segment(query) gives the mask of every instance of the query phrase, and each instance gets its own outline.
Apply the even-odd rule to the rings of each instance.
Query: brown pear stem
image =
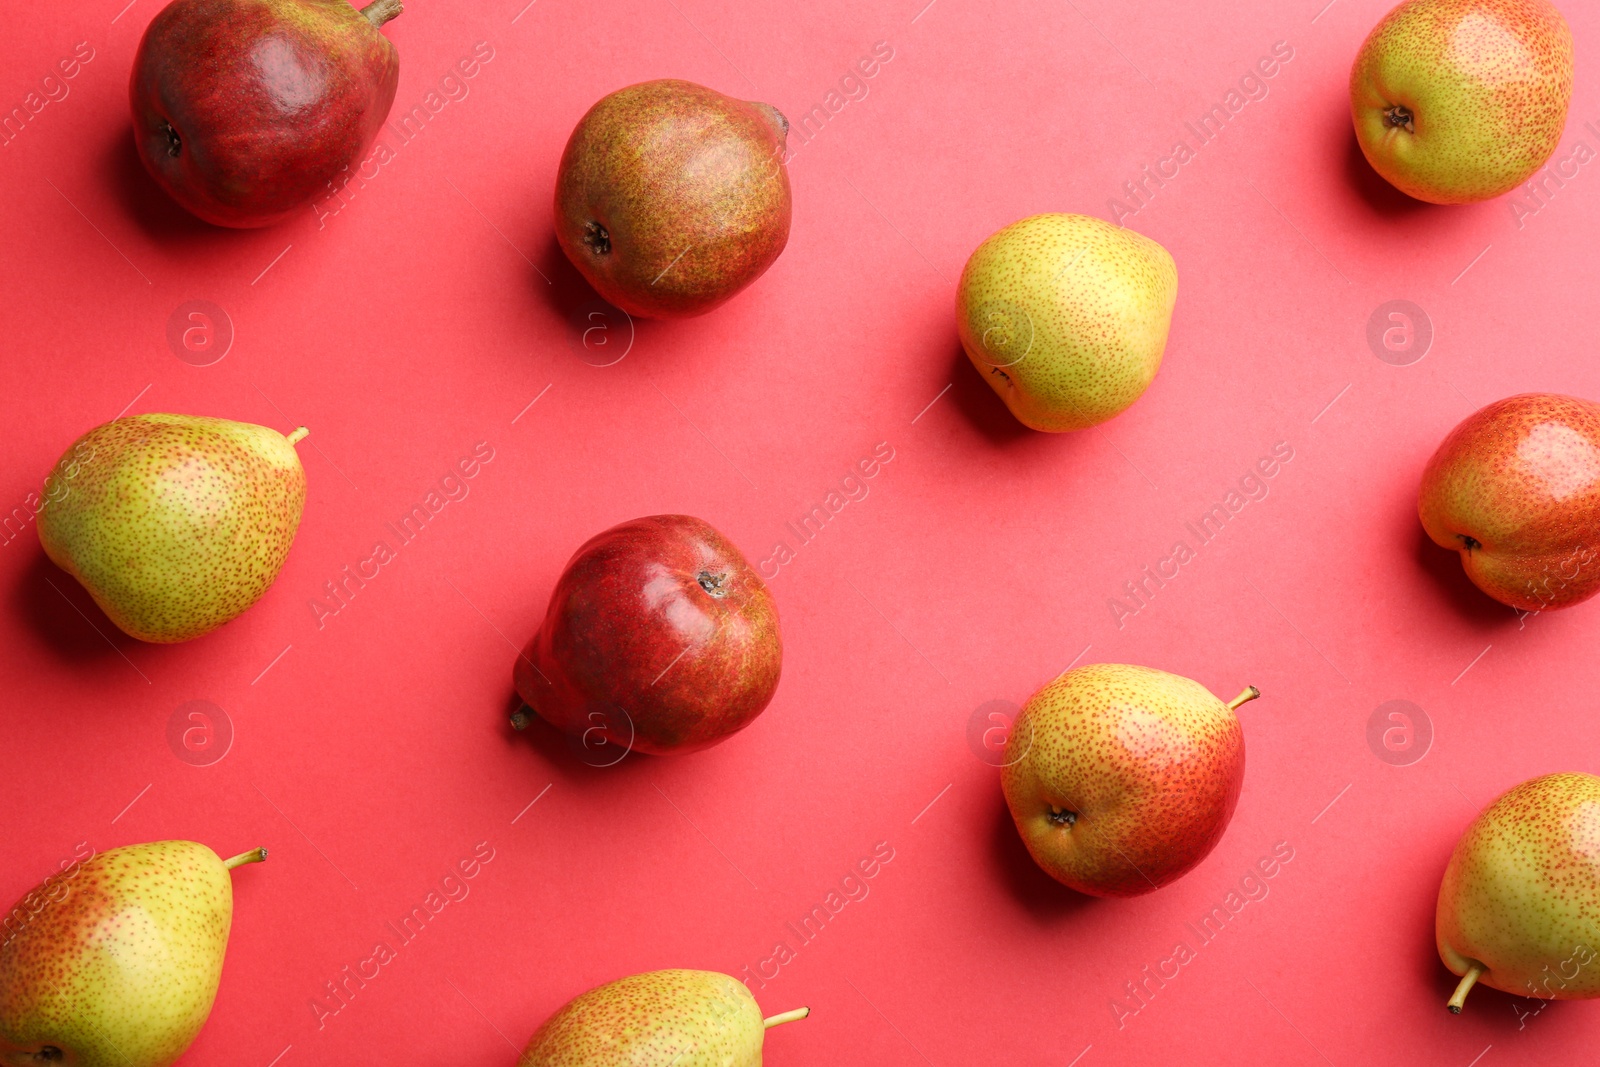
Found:
[[[300,426],[289,434],[286,439],[291,446],[295,445],[309,435],[308,427]]]
[[[806,1018],[810,1012],[809,1006],[792,1010],[763,1019],[764,1029],[769,1029],[782,1024]]]
[[[230,870],[245,864],[265,862],[269,851],[264,847],[260,847],[233,857],[223,862],[224,868]]]
[[[1243,704],[1256,699],[1261,696],[1260,690],[1253,686],[1248,686],[1242,693],[1227,704],[1229,710],[1236,710]]]
[[[1460,1014],[1469,991],[1476,983],[1484,970],[1484,965],[1474,962],[1462,978],[1447,1005],[1450,1012],[1454,1014]]]
[[[523,731],[530,725],[531,719],[527,705],[524,705],[510,716],[510,724],[514,730]]]
[[[380,27],[403,12],[403,6],[400,0],[373,0],[373,2],[362,8],[361,13],[376,27]]]

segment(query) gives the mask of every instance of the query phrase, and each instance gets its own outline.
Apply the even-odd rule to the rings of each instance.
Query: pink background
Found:
[[[1451,845],[1479,807],[1521,779],[1556,770],[1596,771],[1599,606],[1522,619],[1477,593],[1414,518],[1417,476],[1441,435],[1477,406],[1525,390],[1600,396],[1589,328],[1600,308],[1589,265],[1600,230],[1600,171],[1573,162],[1545,194],[1445,210],[1404,201],[1361,162],[1346,115],[1347,69],[1388,0],[1212,2],[707,3],[414,0],[388,31],[403,56],[397,110],[417,105],[481,41],[493,55],[436,115],[354,194],[265,232],[228,232],[197,224],[159,195],[133,158],[125,90],[133,49],[157,2],[12,5],[0,51],[0,106],[19,105],[81,40],[94,55],[0,152],[0,265],[10,355],[0,367],[6,434],[0,507],[22,506],[75,435],[122,412],[194,412],[310,430],[306,516],[282,577],[257,606],[217,634],[162,648],[125,639],[42,554],[31,526],[0,547],[4,714],[0,895],[14,900],[76,850],[182,836],[230,853],[267,844],[271,861],[237,872],[235,926],[219,998],[186,1064],[507,1063],[546,1014],[583,989],[630,972],[681,965],[746,974],[769,1013],[809,1003],[814,1017],[769,1035],[769,1064],[1471,1063],[1544,1063],[1592,1048],[1600,1007],[1535,1004],[1480,988],[1459,1019],[1442,1010],[1452,982],[1432,947],[1433,897]],[[611,523],[668,510],[706,517],[760,562],[781,539],[794,553],[771,582],[785,625],[786,669],[776,700],[751,729],[705,754],[590,769],[549,733],[507,730],[510,666],[572,550]],[[625,359],[626,322],[580,343],[589,291],[556,250],[550,200],[561,145],[584,109],[608,91],[650,77],[681,76],[804,115],[882,40],[894,53],[794,154],[795,223],[787,251],[754,287],[709,318],[639,325]],[[1225,698],[1252,682],[1265,696],[1242,711],[1250,762],[1238,814],[1219,848],[1180,883],[1135,901],[1080,899],[1037,872],[1015,839],[992,768],[966,742],[969,720],[986,701],[1019,701],[1075,661],[1139,662],[1194,677]],[[1114,215],[1109,201],[1185,138],[1196,153],[1127,223],[1172,250],[1182,283],[1164,369],[1141,402],[1101,429],[1060,437],[1023,431],[960,355],[951,306],[963,260],[995,228],[1041,210]],[[494,458],[346,607],[320,621],[310,602],[481,441]],[[374,978],[319,1014],[313,1003],[483,842],[494,858]],[[1568,0],[1580,64],[1561,159],[1595,140],[1597,11]],[[236,335],[224,359],[196,368],[168,345],[168,319],[190,299],[222,307]],[[1368,348],[1368,318],[1396,298],[1421,306],[1435,334],[1424,359],[1396,367]],[[1368,747],[1368,717],[1395,698],[1419,705],[1435,734],[1421,761],[1395,766]],[[197,767],[168,741],[174,712],[194,699],[220,707],[235,736],[222,759]],[[882,442],[894,457],[810,544],[785,529]],[[1184,530],[1282,442],[1294,456],[1208,545]],[[1293,54],[1209,144],[1186,130],[1279,43]],[[1213,941],[1189,930],[1276,846],[1293,856]],[[788,929],[877,849],[893,856],[809,943]],[[1196,556],[1130,617],[1107,604],[1183,538]],[[1182,941],[1195,956],[1141,1005],[1125,989]]]

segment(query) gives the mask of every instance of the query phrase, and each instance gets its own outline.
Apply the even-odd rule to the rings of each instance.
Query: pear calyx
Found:
[[[380,27],[402,13],[404,9],[401,0],[373,0],[373,2],[362,8],[360,12],[365,17],[376,27]]]
[[[1448,1010],[1453,1014],[1460,1014],[1464,1005],[1467,995],[1483,973],[1485,969],[1481,963],[1473,962],[1466,973],[1461,979],[1455,991],[1447,1004]]]
[[[223,862],[224,868],[231,870],[239,866],[252,863],[265,862],[269,851],[264,847],[259,847],[233,857]]]
[[[782,1024],[806,1018],[810,1013],[810,1007],[803,1007],[765,1018],[763,1022],[763,1029],[769,1029]]]
[[[1252,685],[1248,687],[1235,698],[1231,701],[1227,702],[1227,707],[1231,710],[1236,711],[1239,707],[1248,702],[1259,698],[1261,694],[1258,688]]]

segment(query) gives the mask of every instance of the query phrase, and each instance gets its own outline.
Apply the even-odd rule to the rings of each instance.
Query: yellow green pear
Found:
[[[76,578],[117,626],[139,640],[164,643],[184,641],[214,630],[249,608],[274,581],[285,560],[300,520],[305,496],[305,474],[293,445],[308,434],[303,426],[288,436],[263,426],[201,416],[149,414],[116,419],[84,434],[63,456],[46,480],[37,531],[49,559]]]
[[[194,1040],[210,1013],[219,982],[232,916],[231,868],[265,859],[266,851],[258,848],[224,862],[208,847],[190,841],[167,841],[114,848],[61,871],[24,898],[6,918],[0,950],[0,1064],[62,1063],[71,1067],[166,1067],[178,1059]]]
[[[968,359],[1024,425],[1040,431],[1059,432],[1088,428],[1114,417],[1137,400],[1153,380],[1161,363],[1177,293],[1177,267],[1164,246],[1144,236],[1093,217],[1070,214],[1041,214],[1013,223],[986,239],[969,258],[957,287],[957,328]]]
[[[1558,773],[1532,779],[1506,792],[1473,821],[1454,848],[1440,888],[1436,914],[1436,944],[1442,962],[1462,979],[1447,1006],[1459,1014],[1470,989],[1477,983],[1519,996],[1546,999],[1586,999],[1600,996],[1600,778],[1586,773]]]
[[[808,1007],[765,1018],[745,984],[728,975],[715,972],[675,969],[650,972],[623,978],[583,993],[553,1014],[533,1036],[518,1062],[518,1067],[723,1067],[761,1067],[765,1029],[808,1016]]]

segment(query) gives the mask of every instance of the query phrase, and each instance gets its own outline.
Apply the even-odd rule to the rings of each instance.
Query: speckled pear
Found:
[[[28,895],[7,916],[0,939],[0,1063],[12,1065],[59,1063],[72,1067],[168,1067],[184,1053],[207,1021],[218,987],[232,918],[231,868],[265,859],[265,849],[255,849],[224,862],[208,847],[190,841],[166,841],[115,848],[63,869]]]
[[[1436,915],[1436,942],[1441,961],[1462,979],[1447,1006],[1459,1014],[1473,985],[1480,984],[1522,997],[1545,999],[1586,999],[1600,997],[1600,778],[1586,773],[1557,773],[1529,780],[1504,793],[1472,822],[1452,852],[1439,892]]]
[[[1244,736],[1234,709],[1261,694],[1252,686],[1226,704],[1194,680],[1142,666],[1097,663],[1070,670],[1035,693],[1016,720],[1007,742],[1002,788],[1017,829],[1034,860],[1053,878],[1080,892],[1101,897],[1128,897],[1150,892],[1187,873],[1215,847],[1230,821],[1242,787],[1245,762]]]
[[[1414,198],[1438,204],[1472,203],[1500,196],[1524,182],[1549,160],[1565,128],[1574,77],[1572,33],[1561,14],[1548,0],[1410,0],[1394,8],[1369,35],[1355,60],[1350,79],[1351,111],[1360,148],[1375,170],[1398,189]]]
[[[633,975],[590,990],[563,1006],[537,1030],[517,1064],[523,1067],[761,1067],[765,1029],[807,1016],[810,1009],[802,1008],[764,1019],[749,989],[735,978],[716,972],[674,969]]]
[[[1167,249],[1147,237],[1096,218],[1069,214],[1040,214],[1009,225],[984,241],[970,257],[959,281],[956,307],[958,331],[968,359],[1022,423],[1036,430],[1055,432],[1083,429],[1104,422],[1130,407],[1151,384],[1161,364],[1177,294],[1177,268]]]
[[[245,611],[269,588],[283,565],[300,521],[305,495],[305,474],[293,445],[308,434],[303,426],[289,435],[258,425],[190,415],[149,414],[120,418],[90,431],[69,449],[47,478],[37,524],[40,541],[51,560],[78,580],[117,627],[139,640],[164,643],[185,641],[215,629]]]

